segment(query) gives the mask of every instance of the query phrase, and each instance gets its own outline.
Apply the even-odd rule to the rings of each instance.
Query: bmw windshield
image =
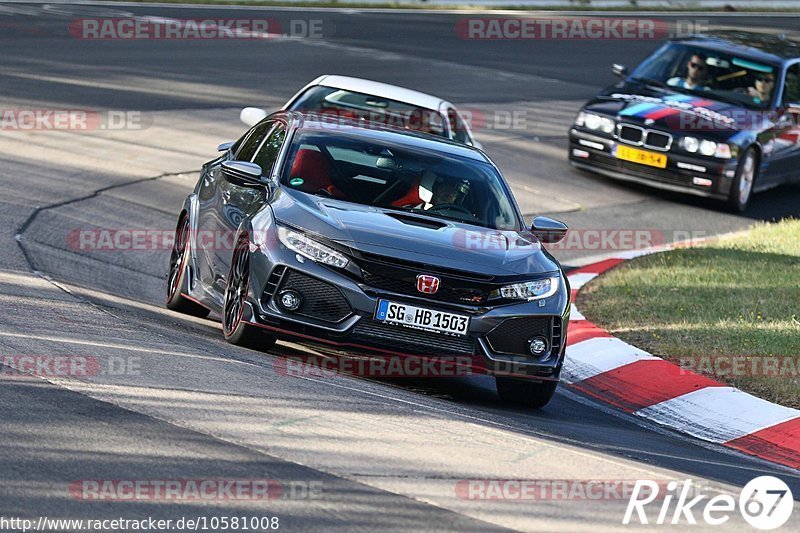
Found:
[[[519,219],[510,195],[495,167],[487,162],[437,150],[434,144],[411,137],[406,143],[401,135],[369,135],[338,128],[336,132],[301,129],[295,134],[281,179],[284,186],[302,192],[376,207],[396,210],[500,230],[519,230]]]
[[[773,65],[739,56],[681,43],[667,43],[636,68],[631,77],[637,81],[676,91],[724,101],[754,109],[766,109],[771,105],[780,74],[779,66]]]

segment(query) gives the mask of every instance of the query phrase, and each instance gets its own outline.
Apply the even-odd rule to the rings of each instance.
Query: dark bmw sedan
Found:
[[[563,239],[567,226],[540,216],[528,228],[504,178],[481,150],[428,135],[375,124],[328,119],[286,111],[265,118],[237,142],[221,145],[222,156],[206,164],[194,191],[186,199],[180,213],[166,289],[167,307],[194,315],[221,314],[224,338],[233,343],[268,350],[277,339],[298,341],[350,352],[432,357],[463,356],[482,371],[495,375],[500,396],[509,401],[540,407],[547,403],[556,389],[563,362],[570,305],[568,284],[558,263],[540,244]]]
[[[603,91],[584,105],[570,131],[569,159],[574,166],[618,179],[724,200],[735,211],[745,210],[753,193],[786,183],[800,181],[800,44],[778,36],[741,32],[718,32],[668,41],[629,74],[623,65],[614,65],[614,70],[623,80]]]

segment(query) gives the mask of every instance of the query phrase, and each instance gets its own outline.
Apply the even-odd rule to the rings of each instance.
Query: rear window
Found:
[[[337,116],[350,119],[361,119],[413,130],[440,136],[446,136],[443,118],[439,112],[378,96],[321,86],[315,86],[304,92],[290,108],[294,110]]]

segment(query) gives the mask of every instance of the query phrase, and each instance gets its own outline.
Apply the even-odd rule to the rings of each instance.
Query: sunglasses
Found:
[[[755,79],[760,82],[769,83],[774,83],[774,77],[758,76]]]
[[[694,62],[690,62],[690,67],[695,69],[702,70],[706,70],[707,66],[705,64],[701,64]]]

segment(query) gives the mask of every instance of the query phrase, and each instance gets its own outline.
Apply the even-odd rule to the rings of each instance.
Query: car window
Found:
[[[471,144],[471,141],[464,123],[460,115],[453,108],[449,108],[447,112],[452,138],[457,141],[466,144]]]
[[[378,96],[321,86],[315,86],[308,89],[292,104],[290,109],[323,114],[348,119],[361,119],[432,134],[440,136],[446,136],[443,117],[438,111],[424,108]]]
[[[676,91],[728,102],[756,109],[765,109],[770,107],[775,97],[775,86],[779,78],[780,66],[753,59],[747,56],[723,52],[682,43],[669,43],[658,50],[635,69],[631,77],[647,83],[654,83],[672,88]]]
[[[794,64],[788,69],[784,86],[783,95],[783,104],[800,104],[800,64]]]
[[[313,130],[300,130],[294,138],[280,182],[290,189],[370,206],[397,210],[501,230],[519,230],[519,219],[510,194],[495,167],[489,163],[438,151],[433,147],[421,147],[417,144],[403,144],[401,140],[391,141],[360,137],[360,133],[345,133],[340,130],[335,134]]]
[[[277,158],[286,135],[286,127],[281,123],[276,123],[274,127],[262,143],[252,162],[259,165],[262,169],[262,175],[269,176]]]
[[[237,160],[251,162],[256,152],[266,136],[275,123],[274,121],[267,121],[258,124],[253,128],[241,144],[241,145],[235,157]]]

